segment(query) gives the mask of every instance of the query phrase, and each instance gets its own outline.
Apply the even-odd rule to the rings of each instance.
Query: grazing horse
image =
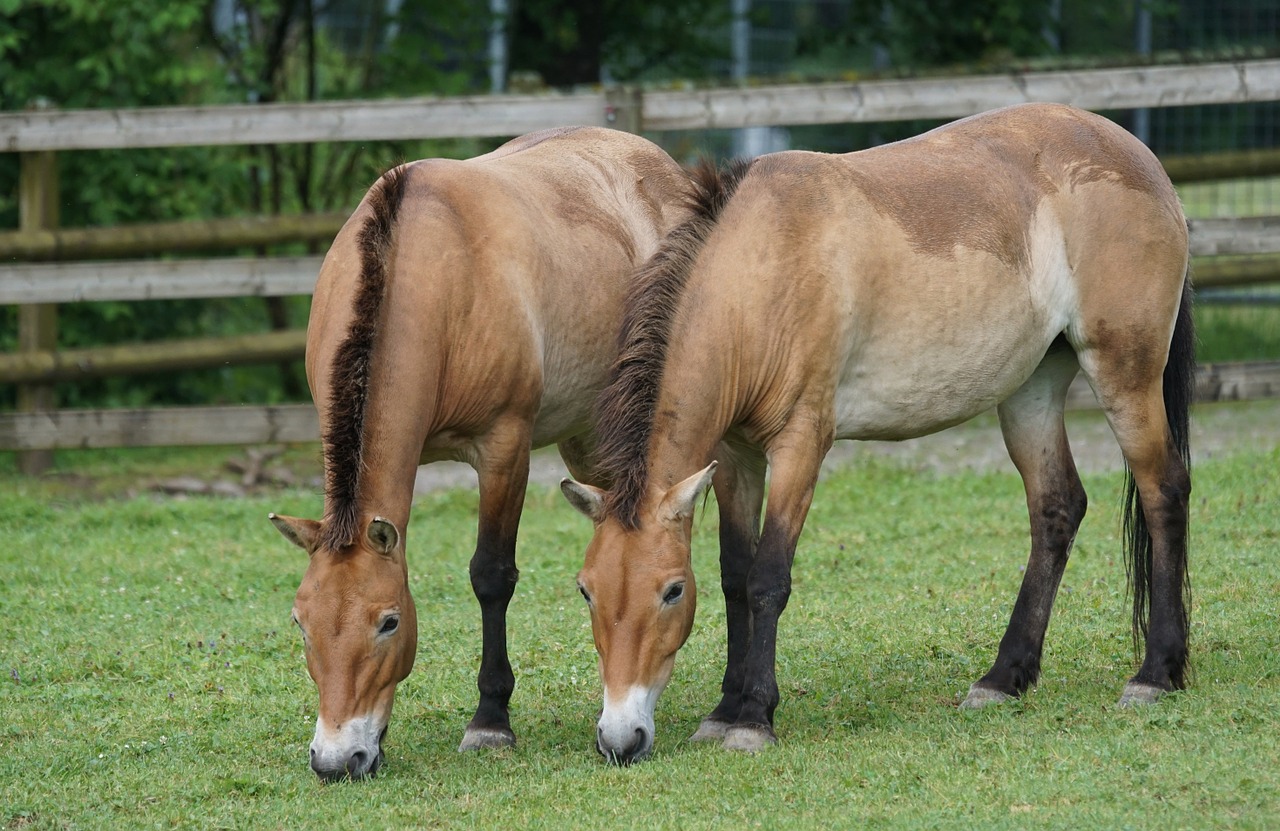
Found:
[[[271,515],[276,528],[311,555],[291,613],[304,638],[307,667],[320,692],[310,766],[325,780],[376,773],[397,683],[408,675],[415,659],[417,628],[407,577],[405,537],[418,465],[447,458],[469,463],[479,474],[479,529],[469,575],[481,608],[483,645],[478,677],[479,703],[459,749],[513,745],[508,709],[514,681],[506,644],[506,611],[517,580],[515,548],[532,447],[556,443],[570,471],[604,484],[590,469],[592,401],[607,379],[628,282],[672,226],[686,217],[687,174],[655,144],[626,133],[586,127],[544,131],[513,140],[489,154],[465,161],[431,159],[398,166],[376,182],[334,241],[319,274],[308,327],[306,368],[322,431],[326,488],[322,521]]]
[[[1082,368],[1104,410],[1130,471],[1125,504],[1135,643],[1146,637],[1146,656],[1120,703],[1148,702],[1184,684],[1187,664],[1188,412],[1194,368],[1186,222],[1174,190],[1156,158],[1136,139],[1104,118],[1066,106],[1032,104],[976,115],[903,142],[843,155],[786,151],[698,176],[699,207],[638,274],[617,363],[598,404],[601,463],[615,486],[607,491],[566,480],[561,489],[596,524],[579,581],[590,608],[605,696],[596,742],[608,759],[626,763],[651,749],[654,707],[692,625],[696,598],[689,551],[692,515],[699,496],[713,483],[720,509],[721,581],[727,609],[727,663],[720,701],[693,737],[752,752],[774,741],[776,626],[789,598],[793,555],[826,452],[835,439],[903,440],[942,430],[996,406],[1008,451],[1025,484],[1032,547],[1022,586],[992,669],[974,683],[963,705],[977,707],[1019,695],[1037,680],[1045,626],[1087,500],[1064,431],[1064,400],[1071,381]],[[766,467],[771,478],[761,527]]]

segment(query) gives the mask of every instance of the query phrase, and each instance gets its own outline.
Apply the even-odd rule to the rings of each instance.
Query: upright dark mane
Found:
[[[599,438],[596,463],[613,483],[605,508],[629,529],[637,526],[639,504],[644,495],[647,476],[647,456],[659,385],[663,373],[671,325],[691,268],[722,211],[751,165],[749,161],[738,160],[721,170],[705,159],[692,172],[687,204],[694,215],[673,230],[636,275],[628,295],[619,340],[619,353],[611,370],[609,382],[594,406]]]
[[[326,473],[326,510],[319,545],[333,552],[352,545],[359,534],[358,490],[363,464],[364,421],[368,398],[369,369],[386,281],[387,260],[396,216],[404,194],[407,167],[402,165],[385,173],[371,189],[369,195],[370,213],[359,232],[357,242],[361,258],[360,284],[353,302],[353,316],[346,339],[336,353],[330,379],[329,422],[323,438]]]

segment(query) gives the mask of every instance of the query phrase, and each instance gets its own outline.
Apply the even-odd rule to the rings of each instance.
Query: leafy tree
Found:
[[[453,57],[478,55],[474,15],[461,14],[461,0],[405,0],[396,19],[359,13],[367,4],[316,0],[112,0],[0,0],[0,108],[19,111],[37,100],[62,109],[373,97],[380,94],[436,94],[472,91],[483,77],[483,65]],[[59,155],[62,225],[69,227],[277,212],[350,209],[381,171],[402,159],[433,155],[473,155],[493,143],[437,141],[71,152]],[[233,333],[304,323],[307,303],[235,299],[67,304],[60,309],[60,345],[67,347]],[[119,379],[59,386],[59,400],[66,405],[189,403],[205,400],[273,400],[304,395],[296,367],[281,377],[270,366]],[[18,157],[0,154],[0,223],[17,226]],[[0,349],[13,350],[16,338],[16,308],[0,308]],[[13,389],[0,390],[0,406],[12,405]],[[325,20],[353,25],[323,27]]]
[[[725,58],[728,52],[724,26],[729,18],[729,2],[695,3],[677,0],[517,0],[510,28],[510,70],[536,73],[552,88],[599,83],[606,77],[620,82],[677,76],[706,77],[712,61]]]

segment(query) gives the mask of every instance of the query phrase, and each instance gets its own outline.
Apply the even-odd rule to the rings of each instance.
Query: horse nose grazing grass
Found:
[[[647,733],[642,727],[637,727],[634,732],[630,743],[625,748],[606,748],[604,744],[603,733],[601,729],[597,728],[597,750],[605,759],[608,763],[620,766],[628,766],[634,762],[639,761],[647,753],[648,739]]]
[[[380,759],[375,759],[372,763],[370,754],[364,750],[353,751],[341,764],[327,766],[320,762],[316,752],[311,750],[311,767],[313,771],[323,782],[330,783],[349,779],[354,781],[370,777],[375,774],[379,766]]]

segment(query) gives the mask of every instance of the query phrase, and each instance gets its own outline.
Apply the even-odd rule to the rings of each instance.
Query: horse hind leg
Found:
[[[1087,498],[1072,457],[1062,415],[1067,391],[1079,368],[1074,354],[1063,340],[1054,345],[1028,381],[997,409],[1006,447],[1023,480],[1030,519],[1031,551],[1022,584],[993,666],[971,689],[960,707],[971,710],[1019,696],[1038,680],[1043,642],[1053,605],[1074,538],[1087,509]]]
[[[1128,470],[1125,517],[1127,558],[1133,595],[1133,628],[1136,649],[1145,637],[1145,656],[1137,673],[1129,680],[1119,703],[1124,706],[1151,702],[1167,691],[1184,687],[1188,666],[1189,594],[1187,536],[1190,481],[1188,441],[1188,412],[1194,381],[1194,336],[1191,323],[1189,287],[1184,286],[1170,347],[1166,346],[1150,321],[1129,320],[1109,330],[1127,333],[1123,338],[1097,338],[1092,348],[1081,351],[1081,363],[1096,393],[1123,454]]]
[[[1107,415],[1129,468],[1129,504],[1126,510],[1128,560],[1134,599],[1133,623],[1136,647],[1145,636],[1145,657],[1138,672],[1125,687],[1121,705],[1153,702],[1163,692],[1184,687],[1188,655],[1188,611],[1185,599],[1187,580],[1187,534],[1190,479],[1187,467],[1173,447],[1165,421],[1159,386],[1155,390],[1140,391],[1109,405]]]

